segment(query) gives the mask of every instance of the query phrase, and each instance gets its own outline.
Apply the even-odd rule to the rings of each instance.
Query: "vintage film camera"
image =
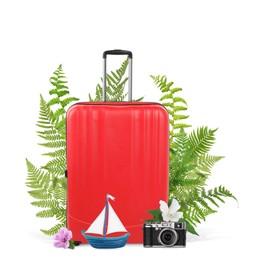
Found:
[[[186,245],[186,223],[184,222],[154,222],[152,223],[145,223],[143,227],[144,235],[144,247],[185,247]]]

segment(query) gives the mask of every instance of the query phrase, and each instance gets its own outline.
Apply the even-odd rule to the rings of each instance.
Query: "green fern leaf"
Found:
[[[187,107],[181,106],[174,106],[174,113],[179,111],[183,111],[187,110]]]
[[[173,111],[174,107],[174,104],[169,102],[164,102],[160,103],[165,107],[167,108],[171,108]]]
[[[49,218],[54,217],[55,214],[54,213],[51,209],[47,210],[44,210],[37,213],[36,216],[42,218]]]
[[[180,120],[187,119],[189,116],[186,115],[174,114],[174,119],[175,121]]]
[[[58,128],[57,129],[57,124],[58,123],[54,122],[56,117],[48,104],[40,94],[40,108],[39,119],[37,123],[37,126],[44,129],[44,131],[38,131],[38,136],[46,140],[51,141],[65,139],[64,137],[64,133]]]
[[[38,136],[39,135],[43,135],[41,136],[50,135],[56,135],[56,130],[50,129],[51,130],[37,131]]]
[[[111,80],[115,85],[117,81],[120,81],[120,73],[118,77],[117,74],[112,71],[111,72],[111,73],[113,77],[112,77],[109,75],[107,75],[107,78]]]
[[[197,159],[198,168],[202,171],[207,173],[211,173],[211,170],[212,168],[215,164],[216,163],[223,158],[225,157],[221,156],[214,156],[206,154],[201,154]]]
[[[40,189],[29,191],[28,192],[30,195],[31,196],[36,199],[43,200],[47,200],[52,198],[51,194],[50,194],[43,188],[44,189]]]
[[[49,91],[49,95],[54,95],[55,97],[53,98],[47,103],[49,107],[56,105],[58,105],[57,109],[54,113],[53,121],[57,121],[61,118],[59,117],[64,117],[66,113],[66,109],[65,108],[73,102],[79,100],[78,98],[73,97],[69,97],[69,88],[65,85],[67,82],[65,75],[64,71],[63,73],[62,65],[59,65],[59,66],[55,72],[52,74],[56,75],[50,78],[50,80],[51,84],[55,87]]]
[[[61,140],[64,139],[60,136],[62,135],[56,134],[52,135],[44,134],[38,134],[38,136],[44,139],[50,141],[54,141]]]
[[[40,97],[40,111],[39,120],[36,125],[42,128],[53,128],[53,123],[52,116],[53,118],[53,113],[47,103],[42,96],[41,94]]]
[[[61,157],[66,156],[66,149],[64,148],[57,150],[53,152],[45,153],[42,155],[53,157],[53,158],[57,157]]]
[[[167,99],[171,99],[172,98],[172,94],[170,93],[163,95],[160,99],[160,101],[167,100]]]
[[[46,180],[46,176],[50,174],[48,173],[36,168],[30,161],[26,159],[27,168],[28,170],[28,174],[26,184],[29,188],[34,188],[36,189],[41,188],[39,189],[44,188],[43,182]]]
[[[55,127],[58,132],[62,137],[64,139],[66,139],[66,121],[65,117],[62,116],[61,120],[59,121],[57,120]]]
[[[52,99],[47,103],[50,107],[54,105],[60,104],[60,99],[57,97],[56,97]]]
[[[56,219],[59,220],[59,221],[64,223],[65,221],[66,223],[66,209],[64,208],[60,208],[57,214],[56,215]]]
[[[64,175],[64,173],[66,169],[66,156],[62,156],[64,157],[57,157],[50,161],[44,166],[41,168],[49,171],[48,172],[59,175]]]
[[[188,128],[192,126],[187,124],[182,123],[180,124],[174,124],[174,128],[176,129],[180,129],[185,128],[183,129]]]
[[[192,147],[192,152],[198,155],[205,154],[207,153],[215,142],[215,133],[217,129],[215,130],[211,130],[207,128],[209,127],[199,127],[196,132],[194,131],[191,132],[190,137],[190,143]]]
[[[58,206],[58,204],[56,200],[51,200],[51,199],[49,200],[43,200],[33,201],[31,204],[34,206],[42,208],[57,208]]]
[[[63,107],[58,109],[57,109],[53,115],[53,117],[52,117],[54,122],[55,122],[61,117],[59,116],[63,116],[66,112],[66,111]]]
[[[68,106],[69,105],[73,102],[77,101],[80,99],[73,97],[69,97],[61,101],[60,102],[61,106],[64,107]],[[69,92],[68,93],[69,95]]]
[[[94,100],[91,96],[89,92],[88,97],[90,102],[94,102]]]
[[[49,148],[62,148],[66,146],[66,142],[64,141],[50,141],[52,142],[40,143],[39,144],[39,145]]]
[[[237,201],[236,197],[228,190],[223,186],[218,186],[220,187],[216,187],[212,190],[210,190],[209,189],[208,194],[210,194],[210,196],[213,196],[217,198],[217,199],[221,198],[223,203],[224,203],[224,199],[223,201],[222,197],[229,197],[235,199]]]
[[[125,73],[127,69],[128,63],[128,59],[126,59],[121,65],[121,67],[115,71],[116,72],[112,71],[111,72],[106,74],[107,85],[106,88],[106,100],[109,101],[123,101],[127,95],[127,93],[125,93],[125,86],[128,79],[129,78],[125,77]],[[102,88],[99,83],[98,85],[97,83],[95,98],[92,98],[90,94],[89,95],[89,100],[92,102],[99,102],[103,100],[103,92]],[[101,77],[101,81],[103,82],[103,80]]]
[[[55,148],[54,152],[50,152],[43,154],[54,158],[45,164],[45,169],[41,168],[37,168],[26,159],[28,174],[26,184],[30,189],[28,192],[35,200],[31,205],[45,209],[35,214],[39,217],[49,218],[54,217],[60,223],[48,230],[42,230],[43,233],[50,235],[57,233],[60,228],[65,225],[66,219],[66,179],[64,176],[64,170],[66,167],[66,121],[65,115],[67,106],[71,103],[79,99],[69,96],[69,90],[66,85],[67,81],[61,66],[61,64],[51,77],[50,81],[54,88],[49,91],[49,95],[55,96],[47,102],[40,95],[40,107],[39,118],[37,125],[40,129],[37,133],[40,138],[44,139],[45,142],[39,145],[50,148]],[[56,110],[51,109],[52,105]]]
[[[113,72],[111,72],[112,76],[108,74],[107,75],[107,81],[109,85],[116,84],[117,84],[117,82],[119,79],[115,73]]]
[[[51,95],[55,94],[59,96],[60,97],[64,96],[70,93],[69,92],[68,90],[64,90],[58,91],[58,89],[51,89],[53,90],[49,91],[50,96]],[[67,87],[66,87],[67,89],[69,88]]]
[[[173,88],[170,90],[171,94],[175,94],[177,92],[182,91],[182,88]]]
[[[175,123],[178,121],[187,119],[189,117],[186,115],[179,114],[176,112],[187,110],[187,106],[186,108],[187,103],[183,98],[179,97],[175,97],[174,94],[182,90],[181,88],[172,88],[173,82],[167,82],[167,77],[158,75],[159,76],[154,76],[150,75],[153,80],[156,86],[160,89],[162,93],[166,93],[160,98],[160,101],[163,101],[162,104],[167,110],[170,118],[170,134],[171,146],[174,146],[174,138],[181,135],[179,129],[188,127],[190,126],[184,123]]]
[[[54,191],[54,198],[57,200],[61,200],[62,202],[64,198],[65,201],[66,195],[66,188],[61,186],[56,186],[55,190]]]
[[[123,60],[123,62],[120,67],[120,68],[116,70],[116,72],[120,78],[121,77],[124,76],[128,66],[129,61],[128,60],[127,58],[124,62]]]
[[[42,229],[40,230],[45,234],[51,236],[56,234],[61,228],[66,226],[65,223],[65,222],[57,224],[56,225],[48,230]]]
[[[187,103],[183,98],[179,97],[174,97],[173,99],[174,103],[178,103],[176,102],[180,103],[183,103],[187,105]]]
[[[228,197],[236,199],[231,192],[228,191],[225,187],[221,186],[220,186],[213,189],[207,191],[203,188],[199,190],[200,189],[196,189],[192,192],[190,192],[188,196],[185,196],[185,199],[181,198],[182,197],[177,198],[182,202],[179,204],[183,205],[184,214],[184,218],[188,220],[192,224],[196,225],[196,223],[201,223],[201,220],[205,221],[206,217],[211,214],[218,212],[210,206],[207,202],[207,201],[211,203],[211,205],[213,205],[219,208],[219,204],[215,201],[217,200],[223,203],[225,203],[223,197]]]
[[[135,102],[141,102],[144,98],[145,97],[141,97],[137,99],[133,99],[132,101]]]

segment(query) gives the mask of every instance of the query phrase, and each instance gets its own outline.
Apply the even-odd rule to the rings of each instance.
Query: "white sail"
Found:
[[[103,235],[103,230],[105,214],[105,206],[104,208],[97,218],[95,220],[85,232],[86,233],[90,233]]]
[[[124,226],[115,212],[110,203],[108,203],[109,205],[109,212],[108,221],[107,234],[110,234],[116,232],[128,232],[125,228]]]

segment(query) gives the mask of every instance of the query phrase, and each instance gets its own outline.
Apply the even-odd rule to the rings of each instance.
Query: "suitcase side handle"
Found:
[[[107,67],[107,55],[128,55],[128,62],[129,60],[128,67],[128,101],[132,101],[132,60],[133,56],[131,51],[116,49],[114,50],[109,50],[104,52],[103,55],[103,101],[106,102],[106,73]]]

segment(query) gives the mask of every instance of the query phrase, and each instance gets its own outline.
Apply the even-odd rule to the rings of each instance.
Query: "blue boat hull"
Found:
[[[81,232],[84,237],[89,243],[92,247],[101,249],[102,248],[117,248],[124,247],[127,241],[130,234],[128,233],[124,235],[116,237],[100,237],[92,236],[85,234],[85,230],[82,230]]]

